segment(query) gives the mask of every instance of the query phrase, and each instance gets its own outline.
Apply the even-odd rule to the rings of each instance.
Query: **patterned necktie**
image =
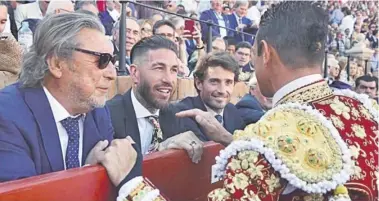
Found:
[[[79,157],[79,119],[83,116],[81,115],[75,118],[73,118],[69,117],[61,121],[61,123],[66,130],[68,135],[68,143],[66,151],[66,155],[65,159],[66,169],[68,169],[75,168],[80,166]]]
[[[153,152],[158,151],[159,145],[163,140],[163,137],[161,129],[159,124],[158,117],[156,116],[150,116],[149,118],[148,116],[148,121],[152,124],[154,129],[153,130],[152,142],[151,143],[148,151],[149,153]]]
[[[222,125],[223,123],[223,117],[220,115],[215,115],[215,117]]]

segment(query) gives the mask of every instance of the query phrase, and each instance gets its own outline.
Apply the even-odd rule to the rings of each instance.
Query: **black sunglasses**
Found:
[[[115,64],[116,60],[116,56],[114,55],[112,56],[111,54],[107,53],[101,53],[92,51],[79,48],[74,48],[75,51],[77,51],[88,54],[92,55],[97,56],[99,57],[98,66],[99,69],[104,69],[108,66],[109,62],[112,62],[112,64]]]

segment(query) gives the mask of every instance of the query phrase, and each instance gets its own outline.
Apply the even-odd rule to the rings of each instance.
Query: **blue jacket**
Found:
[[[252,36],[241,34],[243,33],[240,33],[232,31],[228,31],[228,37],[232,38],[236,41],[237,45],[239,42],[245,41],[250,43],[251,44],[253,43],[253,39]],[[238,26],[238,20],[235,14],[227,15],[229,23],[229,28],[236,30]],[[242,20],[242,24],[245,24],[247,28],[248,27],[251,27],[252,23],[252,21],[246,17],[243,17]],[[242,35],[244,37],[244,41],[242,37]]]
[[[213,24],[218,24],[218,20],[213,10],[211,9],[209,10],[203,11],[200,16],[200,20],[207,21],[212,21]],[[202,39],[204,42],[207,41],[208,37],[208,25],[204,23],[200,23],[201,27]],[[219,38],[220,34],[220,28],[218,27],[213,26],[212,29],[212,37],[218,36]],[[225,24],[225,25],[228,29],[229,27],[228,17],[226,15],[222,14]]]
[[[229,103],[224,107],[223,120],[224,124],[223,125],[225,129],[229,132],[233,134],[235,130],[240,130],[245,128],[245,124],[234,105]],[[197,123],[194,119],[190,118],[175,118],[170,121],[166,121],[171,123],[167,125],[160,125],[163,126],[170,126],[175,122],[176,127],[176,131],[172,132],[178,134],[183,132],[190,131],[194,132],[200,140],[205,141],[209,141],[209,140]],[[176,108],[176,112],[197,108],[207,112],[207,110],[199,95],[195,97],[188,97],[173,106]],[[173,125],[171,128],[166,130],[173,129]]]
[[[110,35],[111,37],[112,33],[113,25],[115,22],[111,16],[110,15],[108,11],[109,10],[105,10],[105,11],[100,13],[99,16],[100,19],[105,29],[106,33],[106,35]]]
[[[246,125],[253,123],[255,123],[265,114],[265,110],[262,107],[258,100],[253,96],[249,94],[247,94],[236,104],[236,108],[237,108],[240,115],[243,119]]]
[[[64,165],[58,132],[52,111],[48,100],[42,87],[36,88],[22,88],[18,82],[3,89],[0,93],[0,156],[1,160],[0,167],[0,182],[18,179],[53,172],[64,170]],[[86,114],[83,126],[83,141],[82,164],[84,164],[87,156],[96,143],[102,140],[107,140],[110,142],[113,138],[114,131],[112,126],[109,112],[107,108],[97,108]],[[141,174],[141,166],[139,169],[130,176],[136,176]],[[141,162],[135,163],[141,165]]]

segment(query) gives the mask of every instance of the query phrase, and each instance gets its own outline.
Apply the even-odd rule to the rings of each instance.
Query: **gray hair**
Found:
[[[246,0],[237,0],[234,5],[234,8],[237,8],[243,5],[247,5],[250,3]]]
[[[96,16],[89,15],[81,13],[62,13],[64,14],[46,16],[39,24],[34,34],[33,44],[28,52],[24,56],[23,65],[19,79],[23,87],[40,87],[46,74],[49,72],[49,67],[46,61],[53,56],[55,56],[60,59],[71,60],[73,54],[74,48],[79,46],[79,42],[76,37],[81,30],[85,28],[94,29],[99,31],[105,33],[104,27]]]
[[[75,3],[75,8],[74,6],[75,11],[82,9],[83,6],[86,5],[92,4],[93,5],[97,8],[97,6],[95,2],[96,1],[88,0],[77,0]]]
[[[112,32],[118,31],[116,32],[118,32],[120,28],[120,20],[118,20],[118,21],[114,23],[112,30]],[[138,25],[138,22],[136,18],[132,17],[126,17],[126,21],[127,20],[129,19],[135,21]]]

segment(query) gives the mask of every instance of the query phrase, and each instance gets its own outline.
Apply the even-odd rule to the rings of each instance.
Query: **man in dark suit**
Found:
[[[195,97],[187,97],[174,106],[180,111],[196,108],[211,113],[223,126],[227,130],[231,133],[239,129],[243,129],[245,125],[235,106],[229,102],[234,88],[234,84],[238,76],[239,70],[238,64],[232,56],[226,52],[216,52],[205,57],[200,63],[194,73],[195,85],[199,95]],[[209,141],[209,139],[204,135],[202,130],[192,118],[184,118],[182,119],[172,119],[176,121],[179,128],[178,133],[184,132],[189,130],[196,134],[199,139],[203,141]]]
[[[234,6],[234,12],[230,15],[228,15],[228,19],[230,28],[234,30],[242,31],[247,28],[250,28],[252,25],[252,21],[246,17],[249,2],[247,1],[236,1],[236,3]],[[251,45],[253,41],[252,36],[248,35],[244,35],[244,34],[232,31],[228,31],[228,37],[234,38],[237,44],[238,43],[244,41],[248,41]]]
[[[211,9],[203,11],[200,16],[200,20],[207,21],[211,21],[212,23],[217,24],[221,26],[229,28],[229,26],[228,17],[222,13],[222,1],[220,0],[211,0]],[[221,37],[223,38],[227,36],[227,30],[214,26],[212,28],[212,36],[216,36]],[[204,23],[200,23],[201,27],[202,39],[204,42],[208,41],[208,31],[209,33],[208,25]]]
[[[250,88],[250,90],[236,105],[237,108],[246,125],[248,125],[252,123],[256,123],[266,112],[268,110],[272,108],[272,99],[264,97],[261,93],[255,76],[253,76],[250,80],[248,84]]]
[[[151,37],[143,39],[134,46],[131,52],[132,65],[130,67],[131,76],[134,84],[132,88],[122,95],[117,95],[106,104],[110,107],[112,123],[115,130],[115,138],[123,139],[129,136],[135,141],[142,154],[146,154],[171,148],[186,149],[194,162],[200,160],[202,149],[202,143],[197,139],[195,135],[189,132],[175,133],[177,124],[174,124],[171,120],[176,117],[174,115],[175,111],[169,106],[170,99],[176,87],[179,64],[177,60],[178,56],[177,47],[175,43],[163,36],[156,35]],[[193,141],[197,145],[190,145]],[[168,146],[161,146],[163,144]]]
[[[7,87],[0,92],[0,159],[0,182],[12,180],[79,167],[88,164],[100,163],[104,165],[112,182],[116,186],[123,183],[130,178],[141,174],[141,156],[136,164],[137,153],[132,146],[132,140],[112,140],[114,131],[111,123],[108,109],[103,107],[105,105],[107,90],[115,78],[115,70],[111,62],[113,49],[111,44],[104,34],[103,27],[96,17],[80,13],[67,13],[58,15],[49,15],[41,21],[36,31],[34,44],[30,50],[25,56],[25,62],[22,69],[19,82]],[[71,41],[76,41],[79,45],[71,44]],[[61,25],[52,29],[57,24]]]

